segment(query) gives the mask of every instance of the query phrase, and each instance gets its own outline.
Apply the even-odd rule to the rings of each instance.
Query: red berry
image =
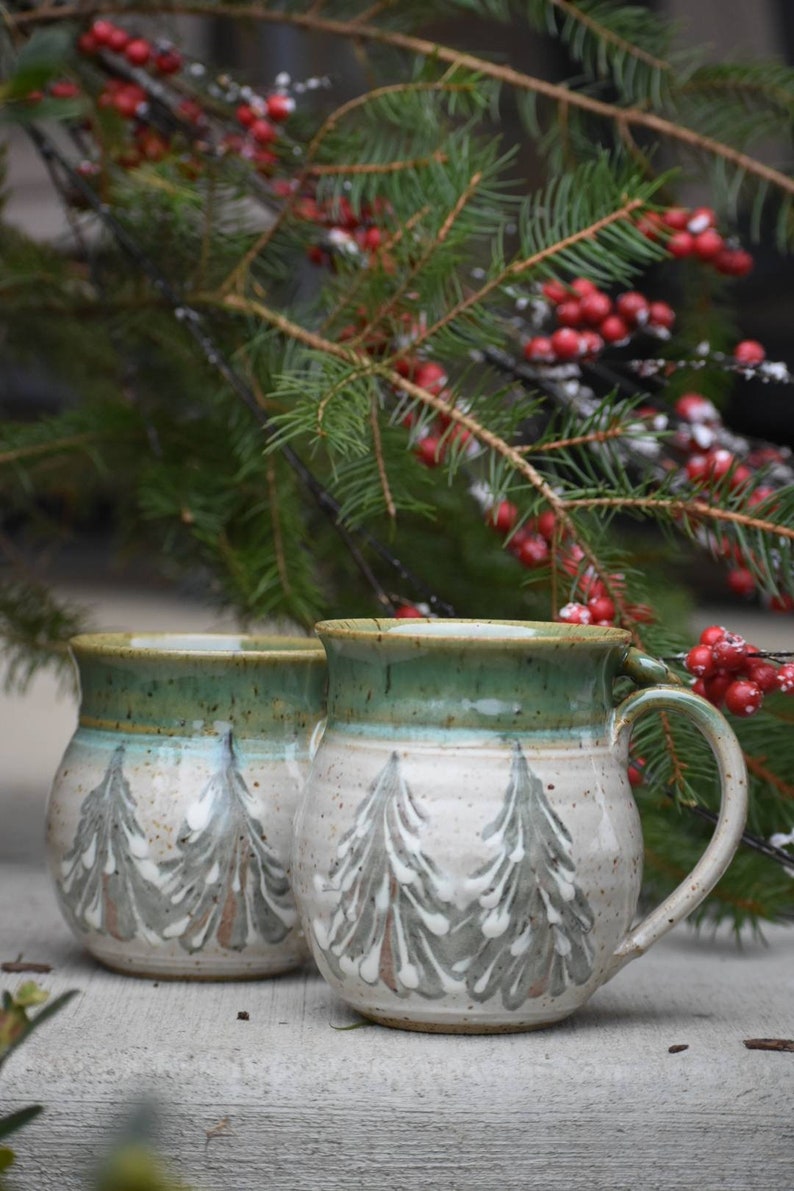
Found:
[[[60,99],[69,99],[78,97],[80,94],[80,89],[78,85],[70,80],[60,80],[51,84],[50,89],[50,94],[53,98]]]
[[[693,235],[697,235],[703,232],[707,229],[715,226],[717,221],[713,209],[706,207],[697,207],[690,214],[687,223],[687,228]]]
[[[626,342],[630,336],[629,328],[626,322],[618,315],[610,315],[602,321],[599,327],[599,332],[605,343],[609,343],[618,344]]]
[[[268,97],[266,103],[268,115],[270,119],[276,122],[283,122],[291,115],[295,108],[295,102],[293,98],[285,94],[277,93]]]
[[[145,65],[149,60],[151,56],[151,44],[145,39],[139,37],[128,42],[124,51],[124,55],[132,65],[140,67]]]
[[[558,323],[563,326],[574,327],[578,327],[582,320],[582,310],[581,303],[577,300],[568,299],[557,306],[556,313]]]
[[[650,302],[648,309],[648,326],[652,328],[671,331],[675,323],[675,312],[669,304],[660,301]]]
[[[703,680],[705,693],[705,697],[716,707],[722,707],[724,700],[725,692],[734,680],[732,675],[723,671],[719,671]]]
[[[269,122],[261,118],[255,120],[250,126],[250,131],[251,135],[258,144],[265,145],[272,143],[277,137],[277,132],[273,125]]]
[[[645,296],[637,291],[627,291],[617,297],[615,303],[616,311],[629,325],[634,326],[642,325],[648,320],[649,304]]]
[[[93,32],[89,30],[80,35],[77,41],[77,46],[80,53],[89,56],[98,52],[99,44]]]
[[[692,255],[694,248],[694,237],[687,231],[680,231],[672,235],[666,243],[667,250],[674,257],[678,259],[682,259]]]
[[[730,570],[727,575],[727,582],[729,589],[737,595],[745,597],[753,594],[756,589],[756,581],[750,570],[744,567],[738,567]]]
[[[552,350],[556,359],[563,361],[572,360],[578,357],[580,353],[580,336],[571,328],[563,327],[556,330],[551,337]]]
[[[713,674],[717,668],[711,647],[704,644],[699,644],[690,649],[684,662],[686,670],[698,678],[706,678]]]
[[[254,123],[256,116],[252,108],[247,104],[240,104],[237,108],[235,113],[238,123],[247,129]]]
[[[544,361],[548,362],[553,360],[554,356],[554,351],[552,346],[551,339],[547,337],[538,336],[529,340],[524,344],[523,353],[527,361],[531,362]]]
[[[686,229],[690,216],[689,210],[684,208],[668,208],[662,215],[662,220],[664,225],[676,231],[682,231]]]
[[[431,361],[419,363],[414,369],[412,379],[416,385],[436,395],[440,394],[447,382],[447,374],[441,365]]]
[[[567,299],[570,295],[569,290],[560,282],[556,280],[551,280],[542,284],[541,291],[548,301],[555,305]]]
[[[571,602],[562,607],[557,614],[557,620],[574,624],[590,624],[592,620],[592,613],[588,607],[579,603]]]
[[[637,220],[637,230],[648,239],[655,242],[659,239],[660,228],[664,227],[662,220],[662,216],[654,212],[647,212]]]
[[[691,689],[693,692],[703,698],[706,698],[706,689],[704,681],[701,679],[697,679],[692,682]]]
[[[708,228],[695,236],[693,246],[694,255],[703,261],[712,261],[724,247],[724,241],[721,235],[713,228]]]
[[[693,454],[687,461],[685,468],[686,473],[690,481],[694,484],[704,483],[710,475],[710,471],[709,456],[701,454]]]
[[[537,517],[537,528],[539,533],[549,542],[553,539],[556,528],[556,516],[552,510],[546,510]]]
[[[579,297],[583,297],[597,291],[597,286],[590,279],[583,277],[577,277],[571,284],[571,288]]]
[[[515,525],[518,517],[518,507],[510,501],[503,500],[489,510],[486,517],[486,523],[497,532],[503,535],[508,535]]]
[[[644,777],[643,771],[645,764],[645,759],[641,757],[637,757],[632,760],[628,767],[627,774],[630,785],[635,788],[643,784]]]
[[[712,264],[717,271],[727,276],[743,277],[749,274],[754,266],[754,259],[750,253],[742,249],[735,249],[723,248],[713,259]]]
[[[594,326],[599,324],[612,312],[612,302],[608,295],[594,288],[592,292],[583,296],[580,303],[580,313],[583,321]]]
[[[776,666],[762,659],[754,659],[747,669],[747,678],[756,684],[763,692],[767,693],[779,688],[779,672]]]
[[[112,104],[123,118],[133,119],[146,98],[144,90],[135,84],[129,84],[116,92],[112,99]]]
[[[626,605],[626,614],[635,621],[639,623],[655,623],[657,618],[655,611],[650,605],[643,603],[631,603]]]
[[[794,663],[789,662],[782,665],[777,672],[777,685],[778,689],[781,693],[789,695],[794,693]]]
[[[123,29],[118,27],[114,27],[107,41],[107,48],[113,52],[120,54],[124,52],[131,39],[130,33]]]
[[[724,637],[713,644],[712,651],[714,660],[718,668],[727,672],[734,673],[742,669],[745,663],[747,651],[747,645],[744,639],[737,634],[726,633]]]
[[[98,46],[107,46],[111,38],[116,27],[110,22],[106,20],[98,19],[91,25],[90,32]]]
[[[429,468],[435,468],[440,464],[443,453],[443,445],[440,439],[433,435],[428,435],[419,442],[415,449],[415,453],[419,461]]]
[[[722,626],[716,625],[712,625],[703,629],[699,637],[699,643],[712,646],[726,637],[728,631]]]
[[[734,350],[734,358],[739,364],[752,366],[760,364],[765,359],[766,353],[764,347],[760,342],[752,340],[744,340],[737,344]]]
[[[418,608],[412,605],[402,605],[395,609],[394,614],[395,618],[405,619],[418,618],[426,619],[425,614]]]
[[[538,534],[530,534],[523,538],[515,554],[523,566],[530,568],[542,566],[549,560],[549,548],[545,538]]]
[[[615,613],[615,605],[611,598],[605,595],[589,599],[588,604],[594,622],[610,622],[614,621]]]
[[[763,692],[755,683],[744,679],[740,679],[732,682],[725,691],[724,700],[727,710],[736,716],[748,717],[756,713],[763,704]]]
[[[181,54],[171,48],[158,53],[155,58],[155,67],[160,74],[167,75],[177,74],[182,68],[183,62]]]
[[[736,466],[736,457],[728,450],[724,448],[718,448],[709,452],[706,457],[709,479],[717,483],[724,479]]]
[[[382,234],[381,229],[375,226],[371,226],[364,231],[363,240],[363,246],[369,251],[375,251],[381,246],[382,240]]]

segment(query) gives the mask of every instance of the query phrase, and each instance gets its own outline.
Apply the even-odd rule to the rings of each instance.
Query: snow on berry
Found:
[[[731,682],[725,691],[724,700],[727,710],[736,716],[748,717],[756,713],[763,704],[763,692],[754,682],[742,679]]]
[[[727,633],[712,645],[712,651],[715,663],[720,669],[730,672],[740,671],[744,666],[747,653],[747,643],[739,634]]]
[[[794,663],[786,663],[781,666],[777,672],[777,686],[779,691],[784,694],[794,694]]]
[[[715,672],[717,668],[711,647],[704,644],[693,646],[688,653],[684,662],[684,666],[688,672],[698,678],[706,678]]]
[[[581,603],[569,602],[560,609],[556,618],[557,620],[573,624],[579,624],[586,625],[592,623],[592,614],[589,608]]]

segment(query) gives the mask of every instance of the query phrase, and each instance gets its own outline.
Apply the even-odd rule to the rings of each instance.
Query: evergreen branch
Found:
[[[624,425],[616,425],[610,428],[545,442],[535,443],[519,446],[515,448],[522,454],[540,453],[545,454],[557,451],[565,451],[579,446],[599,444],[615,439],[621,439],[629,437],[629,428]]]
[[[35,443],[0,453],[0,466],[40,455],[55,454],[98,441],[100,436],[95,433],[85,432],[46,442]]]
[[[368,336],[376,329],[379,324],[383,324],[430,259],[434,256],[438,246],[446,241],[458,217],[477,190],[483,176],[481,171],[477,171],[472,177],[467,187],[460,195],[443,222],[433,242],[428,243],[424,251],[406,272],[403,279],[384,305],[380,306],[376,314],[355,337],[353,341],[354,346],[366,341]]]
[[[327,315],[320,326],[320,334],[326,334],[337,319],[343,314],[348,312],[355,298],[366,280],[366,272],[362,269],[353,275],[351,283]],[[382,251],[387,254],[397,247],[403,238],[417,227],[424,220],[431,210],[430,204],[422,207],[400,225],[382,244]]]
[[[363,163],[317,164],[309,166],[306,175],[316,177],[325,177],[367,175],[386,175],[409,170],[424,169],[433,164],[446,163],[449,156],[440,150],[428,157],[420,157],[412,159],[382,163]]]
[[[571,0],[550,0],[550,3],[570,20],[583,26],[603,44],[611,45],[621,53],[637,59],[656,70],[669,72],[672,68],[670,63],[655,56],[620,35],[607,24],[596,19],[580,5],[571,3]]]
[[[341,20],[271,9],[257,3],[210,3],[205,0],[175,0],[174,10],[186,14],[235,17],[291,26],[354,40],[368,41],[391,46],[417,56],[446,63],[508,85],[519,91],[540,95],[558,104],[569,105],[612,122],[618,119],[728,162],[738,170],[770,184],[790,196],[794,196],[794,179],[724,142],[702,134],[691,128],[638,107],[619,107],[582,92],[529,75],[521,71],[425,38],[353,20]],[[73,4],[16,14],[12,20],[20,27],[51,20],[94,14],[152,10],[152,4],[146,0],[132,0],[123,4],[115,0],[99,0],[99,3]]]
[[[606,228],[629,219],[630,215],[644,205],[644,200],[637,198],[624,203],[621,207],[571,234],[561,241],[546,247],[521,260],[513,261],[478,289],[462,299],[437,320],[435,324],[419,333],[414,342],[415,350],[474,306],[479,304],[495,290],[511,283],[523,274],[538,267],[548,260],[562,255],[569,249],[579,244],[590,241]]]
[[[271,437],[273,431],[272,422],[255,397],[208,332],[201,317],[193,308],[185,306],[181,298],[150,260],[145,257],[124,227],[113,217],[88,184],[71,166],[50,138],[39,129],[32,126],[27,130],[37,148],[44,157],[56,162],[83,196],[122,249],[135,261],[169,305],[174,315],[185,327],[208,361],[255,416],[262,429]],[[393,602],[370,566],[342,518],[340,505],[321,484],[299,456],[287,446],[281,446],[282,455],[303,483],[342,540],[360,572],[384,609],[392,610]],[[453,610],[367,530],[359,528],[358,533],[368,546],[405,581],[424,594],[432,607],[445,614],[450,614]]]
[[[291,190],[273,220],[235,266],[220,288],[226,292],[238,286],[254,260],[266,249],[285,222],[293,213],[300,200],[303,187],[311,178],[317,168],[313,164],[325,141],[347,116],[386,97],[415,93],[447,91],[471,91],[471,85],[463,83],[454,84],[442,79],[434,82],[418,82],[391,84],[369,91],[346,102],[329,114],[310,142],[304,155],[302,168],[298,174]],[[364,173],[368,172],[360,167],[355,172]],[[331,173],[335,172],[335,167],[330,167]]]

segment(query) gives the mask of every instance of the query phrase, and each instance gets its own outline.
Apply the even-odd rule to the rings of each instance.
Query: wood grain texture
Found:
[[[85,1191],[86,1176],[143,1099],[155,1103],[156,1143],[183,1178],[208,1191],[423,1191],[503,1191],[534,1188],[550,1191],[789,1191],[794,1184],[791,1125],[794,1096],[794,1055],[746,1050],[744,1038],[791,1036],[794,999],[794,930],[770,929],[768,948],[750,941],[743,949],[683,931],[619,974],[576,1017],[552,1029],[521,1035],[458,1037],[399,1032],[372,1025],[353,1030],[333,1029],[357,1021],[312,969],[268,982],[195,985],[137,980],[103,971],[78,949],[61,920],[45,874],[35,867],[7,864],[0,869],[0,961],[23,958],[54,967],[39,982],[54,992],[75,987],[82,993],[9,1061],[0,1084],[0,1114],[40,1100],[47,1111],[18,1137],[18,1165],[8,1187],[25,1191]],[[31,977],[3,974],[1,988]],[[668,1053],[675,1044],[688,1044],[686,1052]]]

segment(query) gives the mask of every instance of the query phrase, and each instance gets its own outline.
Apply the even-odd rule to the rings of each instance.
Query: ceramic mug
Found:
[[[485,1032],[530,1029],[564,1019],[628,961],[638,956],[696,907],[726,870],[741,835],[746,813],[746,775],[742,753],[730,727],[715,707],[673,680],[663,664],[631,647],[630,635],[623,630],[549,623],[447,620],[339,620],[317,625],[329,664],[328,719],[294,826],[293,885],[304,928],[320,971],[338,994],[362,1014],[385,1024],[419,1030]],[[647,710],[682,713],[701,731],[713,750],[721,773],[722,809],[715,833],[699,863],[665,902],[634,927],[642,871],[642,829],[627,777],[629,737],[636,719]],[[614,706],[613,682],[626,674],[644,687]]]
[[[47,811],[47,855],[62,912],[77,938],[102,964],[127,973],[165,978],[219,979],[269,976],[296,966],[308,957],[290,886],[289,860],[293,819],[308,764],[311,737],[324,717],[325,659],[321,645],[313,639],[202,634],[139,634],[82,635],[70,643],[80,682],[79,723],[54,780]]]

